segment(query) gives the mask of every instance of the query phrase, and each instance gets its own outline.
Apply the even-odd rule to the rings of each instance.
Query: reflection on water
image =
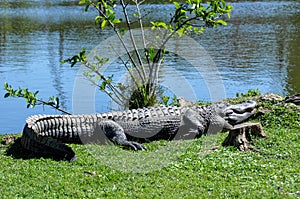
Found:
[[[94,12],[84,13],[83,8],[77,5],[77,0],[73,1],[61,0],[47,1],[33,0],[27,1],[5,0],[0,2],[0,87],[7,81],[15,87],[27,87],[32,90],[40,90],[40,96],[45,99],[52,95],[59,96],[65,109],[72,110],[72,100],[73,84],[78,68],[71,68],[66,65],[61,65],[60,61],[77,53],[84,47],[89,50],[93,49],[97,44],[110,36],[112,31],[99,32],[93,23]],[[259,88],[263,93],[272,92],[283,94],[292,94],[300,91],[300,3],[296,1],[284,1],[246,2],[232,3],[234,10],[231,19],[227,27],[221,27],[213,30],[209,29],[202,35],[191,36],[198,41],[212,57],[216,64],[223,80],[227,97],[233,97],[238,92],[245,92],[249,89]],[[57,114],[57,112],[46,107],[41,107],[34,109],[25,109],[25,102],[21,99],[3,99],[4,90],[0,88],[0,133],[13,133],[21,131],[26,117],[33,114]],[[210,94],[203,78],[190,67],[187,62],[179,57],[171,57],[164,64],[161,74],[165,81],[170,81],[174,75],[172,68],[184,76],[195,90],[196,97],[205,100],[210,100]],[[146,7],[154,10],[153,14],[147,15],[151,19],[162,19],[168,16],[168,10],[173,7],[169,5],[153,5]],[[98,92],[96,96],[96,111],[101,112],[107,110],[107,98]],[[120,74],[124,73],[115,62],[113,72]]]
[[[209,30],[211,34],[205,34],[200,38],[202,43],[204,42],[207,50],[210,52],[223,74],[223,79],[228,82],[227,87],[228,95],[232,96],[237,92],[243,92],[245,87],[252,88],[258,88],[264,92],[272,92],[284,94],[299,92],[300,88],[297,79],[300,75],[299,72],[299,51],[300,3],[274,2],[267,3],[259,2],[255,3],[251,2],[245,2],[240,4],[236,4],[231,20],[228,26],[224,28],[220,28],[216,31]],[[212,37],[214,37],[218,47],[212,43]]]

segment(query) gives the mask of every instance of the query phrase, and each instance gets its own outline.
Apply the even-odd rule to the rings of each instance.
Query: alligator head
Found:
[[[229,124],[234,125],[238,124],[246,120],[251,116],[254,114],[254,108],[256,107],[257,103],[254,101],[247,101],[245,102],[240,104],[234,105],[230,105],[223,109],[222,114],[225,117],[223,117]]]

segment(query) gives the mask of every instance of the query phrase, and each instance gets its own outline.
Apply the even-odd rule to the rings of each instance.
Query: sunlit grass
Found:
[[[29,155],[24,156],[25,152],[15,144],[8,146],[1,145],[0,152],[1,171],[0,176],[0,198],[107,198],[250,198],[300,198],[300,128],[299,123],[300,116],[299,109],[282,105],[263,104],[267,108],[273,110],[255,120],[261,122],[269,138],[254,138],[255,148],[260,152],[240,152],[231,147],[226,148],[220,147],[214,150],[206,150],[222,143],[227,133],[223,133],[200,138],[196,140],[180,141],[158,141],[146,144],[148,149],[147,151],[136,152],[128,151],[112,145],[70,145],[77,154],[78,160],[72,163],[41,158],[35,158]]]

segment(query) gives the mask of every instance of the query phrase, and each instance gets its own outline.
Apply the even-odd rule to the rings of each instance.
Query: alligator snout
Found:
[[[253,115],[253,111],[257,104],[255,101],[250,100],[243,103],[235,105],[232,105],[228,107],[225,109],[225,113],[226,117],[225,118],[229,123],[234,125],[242,122],[248,118],[252,115]]]

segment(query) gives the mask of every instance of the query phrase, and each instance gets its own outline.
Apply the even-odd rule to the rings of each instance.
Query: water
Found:
[[[179,56],[170,57],[164,64],[161,74],[163,85],[175,85],[182,94],[189,91],[182,85],[176,85],[179,75],[184,78],[194,91],[194,96],[198,99],[211,100],[213,95],[206,80],[212,81],[216,77],[220,77],[224,86],[224,97],[234,97],[237,92],[245,92],[249,89],[258,89],[263,93],[272,92],[286,95],[300,92],[300,3],[296,1],[267,1],[255,2],[244,1],[237,3],[232,3],[234,10],[228,26],[207,30],[203,35],[192,35],[207,52],[216,65],[219,76],[214,76],[213,71],[205,71],[199,72]],[[33,91],[40,90],[39,96],[46,100],[49,96],[54,95],[60,98],[63,108],[72,112],[74,107],[73,91],[78,67],[71,68],[67,65],[61,65],[60,61],[76,54],[84,47],[89,51],[113,34],[110,30],[99,32],[95,26],[93,19],[95,12],[85,13],[82,7],[78,6],[75,2],[61,0],[49,1],[39,1],[35,0],[27,1],[5,0],[0,2],[0,86],[7,82],[15,88],[19,87],[28,88]],[[0,133],[15,133],[21,131],[27,117],[33,114],[58,114],[60,113],[47,107],[38,107],[34,109],[26,109],[26,104],[23,99],[3,98],[5,91],[0,88]],[[152,5],[147,7],[156,11],[147,17],[151,19],[165,19],[168,11],[172,7],[168,5]],[[96,98],[95,111],[100,112],[107,111],[110,105],[108,98],[97,91]],[[111,72],[117,75],[123,73],[118,62],[114,62]],[[93,99],[85,98],[83,91],[81,101],[84,105],[93,103]],[[193,49],[187,45],[186,50]]]

